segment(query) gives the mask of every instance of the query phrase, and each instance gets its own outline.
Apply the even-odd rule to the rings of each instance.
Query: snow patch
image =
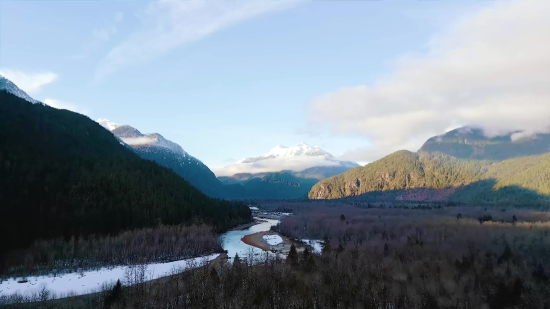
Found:
[[[108,130],[111,131],[115,130],[115,129],[120,127],[123,126],[114,122],[104,118],[101,118],[96,120],[96,122],[97,122]]]
[[[276,245],[277,245],[283,242],[283,239],[278,235],[264,235],[263,238],[268,244],[273,246]]]
[[[25,278],[27,282],[23,283],[18,283],[22,278],[14,278],[6,280],[0,283],[0,296],[8,296],[17,293],[22,295],[31,296],[38,292],[41,288],[45,286],[47,290],[51,292],[59,298],[69,295],[82,295],[98,291],[105,285],[114,285],[118,279],[123,285],[127,285],[126,276],[135,272],[137,266],[118,266],[111,268],[102,268],[98,270],[64,274],[57,275],[31,276]],[[194,268],[199,267],[217,258],[220,254],[213,254],[207,256],[187,259],[166,263],[155,263],[146,265],[145,272],[146,281],[152,280],[171,275],[175,273]]]
[[[29,102],[35,104],[44,104],[29,96],[26,92],[20,89],[19,87],[9,80],[1,75],[0,76],[0,90],[4,90]]]
[[[309,245],[313,248],[313,253],[320,254],[322,253],[322,247],[323,241],[321,240],[317,240],[301,239],[301,241]]]

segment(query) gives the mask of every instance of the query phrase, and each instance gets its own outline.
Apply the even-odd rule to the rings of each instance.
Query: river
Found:
[[[94,270],[60,274],[53,274],[37,276],[30,276],[23,278],[11,278],[0,282],[0,305],[9,301],[9,296],[16,294],[32,297],[36,295],[44,288],[48,290],[51,298],[60,298],[86,294],[96,292],[104,287],[113,285],[119,279],[123,284],[127,284],[126,279],[129,273],[136,272],[136,267],[128,266],[116,266],[114,267],[105,267],[98,270]],[[223,248],[231,259],[237,254],[241,257],[248,257],[251,251],[257,259],[265,256],[265,251],[248,245],[242,242],[241,238],[247,235],[270,230],[271,226],[277,224],[279,220],[265,219],[259,219],[265,221],[243,230],[237,230],[226,232],[220,236]],[[220,254],[213,254],[207,256],[164,263],[149,263],[144,268],[146,281],[168,276],[174,273],[191,269],[202,265],[217,258]]]

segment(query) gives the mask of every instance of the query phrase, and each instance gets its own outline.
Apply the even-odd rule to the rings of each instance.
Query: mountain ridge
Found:
[[[539,134],[535,137],[512,140],[512,134],[495,137],[486,137],[479,131],[465,127],[450,131],[445,134],[430,138],[418,152],[398,151],[365,166],[352,169],[340,175],[325,179],[314,185],[308,194],[309,199],[365,198],[393,194],[396,199],[405,200],[423,201],[432,196],[441,201],[450,200],[468,203],[482,200],[486,202],[510,201],[521,202],[513,196],[523,194],[526,202],[550,202],[550,134]]]
[[[38,238],[44,239],[77,237],[88,235],[114,235],[125,230],[155,226],[160,223],[168,225],[187,223],[199,220],[223,230],[251,219],[249,209],[244,204],[209,198],[171,170],[140,158],[96,122],[83,115],[66,110],[60,110],[41,104],[35,104],[5,90],[0,90],[0,189],[0,248],[0,267],[3,253],[13,249],[25,247]]]
[[[161,134],[157,133],[144,134],[132,126],[126,125],[121,125],[107,119],[101,118],[96,121],[131,147],[141,158],[152,161],[171,169],[184,179],[188,181],[195,187],[209,196],[219,198],[231,196],[223,187],[223,184],[219,181],[211,170],[201,161],[193,156],[189,155],[180,145],[165,138]]]

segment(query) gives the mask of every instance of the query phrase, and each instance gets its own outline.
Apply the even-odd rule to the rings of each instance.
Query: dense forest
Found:
[[[318,178],[304,178],[295,176],[292,172],[271,172],[258,175],[250,174],[238,174],[231,177],[219,177],[220,181],[225,184],[225,188],[241,187],[235,191],[245,198],[250,199],[299,199],[306,198],[309,191],[314,184],[318,182]]]
[[[549,203],[550,197],[550,153],[514,158],[502,161],[495,161],[471,159],[462,159],[438,152],[429,152],[421,151],[417,153],[406,151],[399,151],[363,167],[356,168],[337,176],[325,179],[316,184],[309,193],[309,198],[316,199],[332,199],[353,196],[359,196],[374,192],[391,192],[396,190],[433,189],[439,190],[439,201],[482,202],[505,202],[513,201],[519,203]],[[415,200],[423,200],[422,196]]]
[[[126,230],[165,225],[204,223],[214,226],[218,232],[251,219],[251,212],[244,203],[209,198],[172,171],[153,162],[141,159],[132,151],[123,146],[113,135],[88,117],[65,110],[59,110],[40,104],[33,104],[7,92],[0,90],[0,246],[2,255],[13,249],[26,247],[39,238],[48,239],[61,237],[67,240],[93,234],[102,235],[119,233]]]
[[[334,308],[455,309],[478,308],[496,309],[517,308],[545,309],[550,307],[550,277],[549,264],[550,216],[543,212],[508,209],[461,208],[367,209],[338,205],[326,206],[297,203],[293,217],[285,218],[277,229],[293,238],[306,238],[325,237],[325,244],[321,255],[314,254],[309,250],[291,250],[286,260],[273,258],[258,258],[251,254],[233,257],[231,264],[222,259],[211,265],[155,281],[142,282],[139,268],[119,284],[106,287],[102,293],[39,303],[40,308],[277,308]],[[6,302],[18,302],[6,308],[27,308],[25,302],[49,298],[46,290],[33,297],[11,296]]]

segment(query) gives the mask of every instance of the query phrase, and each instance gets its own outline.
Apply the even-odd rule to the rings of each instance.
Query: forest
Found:
[[[354,168],[340,175],[322,180],[313,187],[308,194],[310,199],[335,199],[349,197],[354,197],[358,198],[365,195],[365,199],[371,199],[373,194],[388,193],[385,195],[397,197],[401,194],[392,194],[401,190],[418,190],[431,191],[437,201],[451,201],[467,203],[486,203],[499,204],[504,202],[519,205],[550,205],[550,153],[508,159],[501,161],[459,158],[439,152],[431,152],[421,151],[417,153],[403,150],[396,152],[363,167]],[[425,196],[410,197],[410,200],[423,201]]]
[[[43,308],[299,308],[486,308],[490,309],[515,308],[550,308],[550,273],[548,267],[550,260],[550,214],[546,212],[513,208],[457,207],[429,207],[421,204],[411,208],[395,208],[381,207],[361,208],[353,205],[316,203],[288,203],[279,207],[293,208],[294,216],[286,218],[275,229],[292,238],[326,239],[322,254],[313,254],[310,250],[292,251],[286,259],[265,257],[256,258],[251,254],[226,260],[222,259],[192,271],[176,274],[162,280],[143,282],[141,274],[131,274],[119,284],[105,287],[102,293],[25,305],[33,299],[13,296],[12,301],[19,301],[6,308],[30,308],[39,304]],[[33,300],[41,299],[38,293]]]
[[[0,269],[5,269],[4,261],[8,253],[31,246],[34,241],[59,239],[79,241],[81,237],[115,236],[125,231],[167,225],[209,224],[219,233],[233,226],[251,221],[251,213],[246,204],[238,201],[227,201],[209,198],[171,170],[153,162],[141,159],[131,150],[122,145],[113,135],[88,117],[65,110],[58,110],[42,104],[33,104],[4,91],[0,92],[0,203]]]

